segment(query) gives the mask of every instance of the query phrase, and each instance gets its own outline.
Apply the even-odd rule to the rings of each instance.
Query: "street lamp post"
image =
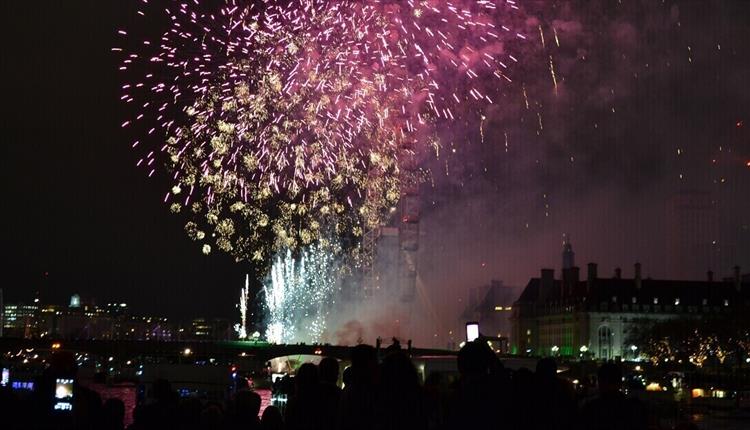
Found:
[[[588,349],[587,345],[582,345],[579,350],[581,359],[585,360],[586,359],[586,355],[588,351]]]

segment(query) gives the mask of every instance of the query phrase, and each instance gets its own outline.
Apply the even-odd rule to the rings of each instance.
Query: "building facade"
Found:
[[[502,281],[496,280],[492,280],[489,285],[469,289],[469,294],[468,305],[461,318],[466,321],[475,321],[479,323],[480,327],[480,332],[483,336],[497,338],[509,338],[511,330],[510,317],[515,296],[514,293],[516,289],[504,285]]]
[[[710,271],[705,281],[683,281],[642,279],[640,264],[636,263],[632,278],[622,278],[619,268],[611,278],[599,278],[596,263],[588,263],[586,278],[581,280],[579,267],[564,268],[561,279],[555,279],[554,269],[542,269],[540,277],[531,279],[513,306],[512,318],[511,353],[524,355],[603,359],[635,359],[639,357],[638,346],[629,343],[635,331],[650,324],[672,319],[693,319],[711,315],[737,315],[750,310],[750,276],[740,276],[740,267],[735,267],[733,276],[719,281],[714,280]]]

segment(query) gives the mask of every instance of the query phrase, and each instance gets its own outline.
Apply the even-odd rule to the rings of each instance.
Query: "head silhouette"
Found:
[[[381,381],[387,388],[391,388],[399,390],[405,389],[410,390],[419,387],[419,378],[416,369],[407,355],[400,351],[396,351],[389,354],[384,358],[381,367]]]
[[[339,365],[338,361],[334,358],[329,357],[325,357],[320,361],[318,368],[319,373],[321,382],[332,384],[336,384],[338,379],[339,371]]]
[[[543,358],[537,362],[536,369],[536,373],[537,377],[543,380],[552,380],[556,377],[557,371],[557,365],[555,361],[551,358]]]
[[[472,341],[465,344],[458,353],[457,362],[459,372],[464,376],[475,375],[484,375],[488,374],[494,355],[486,342],[478,341]]]
[[[612,363],[604,363],[599,369],[597,374],[599,391],[602,394],[609,394],[617,392],[622,388],[622,371],[619,365]]]
[[[304,363],[299,368],[294,379],[295,385],[298,393],[309,393],[314,391],[318,385],[319,380],[318,369],[316,365],[312,363]]]
[[[371,383],[375,380],[378,366],[376,349],[371,346],[362,344],[352,348],[351,359],[352,363],[351,367],[352,377],[351,383],[355,384],[366,384]]]
[[[238,391],[235,396],[235,406],[237,414],[257,417],[259,413],[261,404],[261,398],[259,394],[253,391]]]
[[[268,406],[264,411],[261,418],[262,428],[270,430],[275,429],[282,429],[284,424],[281,412],[277,407],[273,406]]]

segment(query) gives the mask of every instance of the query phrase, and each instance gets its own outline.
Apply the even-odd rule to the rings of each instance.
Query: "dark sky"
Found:
[[[458,315],[468,288],[501,278],[511,285],[521,286],[543,266],[559,267],[562,234],[570,234],[581,265],[596,260],[605,274],[620,265],[628,275],[635,260],[644,262],[644,272],[652,277],[699,277],[709,267],[725,275],[735,263],[750,269],[750,167],[750,2],[742,1],[525,2],[531,17],[526,26],[534,44],[500,103],[487,110],[483,144],[475,122],[442,136],[446,156],[431,163],[436,187],[425,187],[419,274],[434,307]],[[127,301],[139,312],[181,317],[202,315],[231,317],[244,276],[244,268],[218,252],[205,257],[183,232],[183,221],[171,215],[161,200],[169,184],[159,178],[147,179],[119,126],[124,116],[119,96],[118,58],[109,49],[117,44],[116,29],[131,27],[134,1],[6,1],[1,4],[0,109],[3,220],[2,227],[2,284],[7,300],[29,300],[37,289],[47,301],[64,302],[74,291],[101,301]],[[698,212],[705,222],[685,221],[671,209],[682,196],[707,207]],[[700,245],[713,236],[717,242],[703,265],[683,256],[704,252]],[[557,76],[556,91],[550,73],[550,56]],[[539,24],[545,36],[545,48],[540,48]]]
[[[61,303],[76,291],[101,303],[112,300],[130,302],[137,312],[165,313],[170,316],[231,315],[236,294],[244,281],[243,270],[221,254],[202,256],[185,235],[180,220],[175,219],[161,203],[165,184],[150,180],[135,167],[136,157],[118,129],[122,118],[119,90],[118,59],[110,50],[116,42],[115,31],[125,25],[136,2],[114,1],[3,2],[1,15],[3,20],[2,75],[2,187],[4,214],[2,226],[4,279],[2,283],[8,300],[28,300],[38,288],[44,299]]]

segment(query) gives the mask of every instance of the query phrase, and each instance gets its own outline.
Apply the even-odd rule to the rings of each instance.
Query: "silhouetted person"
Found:
[[[446,424],[448,403],[447,394],[447,385],[445,376],[439,372],[432,372],[426,377],[423,388],[423,392],[426,416],[427,424],[428,429],[442,429]]]
[[[535,390],[535,385],[534,374],[528,368],[522,367],[514,372],[512,376],[511,383],[510,414],[509,413],[510,423],[510,428],[515,429],[528,429],[535,413],[539,413],[535,408],[534,402]]]
[[[78,367],[73,354],[66,351],[59,351],[50,356],[49,365],[35,382],[34,389],[29,400],[30,412],[25,418],[25,428],[50,429],[98,429],[100,425],[102,403],[99,394],[80,385],[76,379]],[[60,378],[74,380],[73,386],[72,411],[54,410],[55,400],[56,381]]]
[[[351,364],[349,372],[351,373],[351,381],[347,382],[342,393],[339,410],[338,419],[340,430],[366,430],[375,428],[378,370],[376,351],[371,345],[357,345],[351,349]]]
[[[399,340],[395,337],[394,338],[393,336],[391,345],[385,348],[385,352],[386,354],[394,352],[402,350],[401,349],[401,345]]]
[[[557,429],[567,429],[572,428],[577,408],[574,389],[568,382],[557,377],[557,364],[553,358],[543,358],[537,362],[535,377],[534,407],[535,411],[544,411],[544,413],[533,413],[531,419],[532,428],[540,430]]]
[[[299,368],[294,379],[294,383],[295,387],[294,392],[289,398],[285,412],[285,423],[287,428],[291,430],[316,430],[321,428],[321,409],[318,368],[313,363],[304,363]]]
[[[262,415],[261,422],[261,426],[262,430],[284,430],[284,425],[281,412],[277,407],[273,406],[267,406]]]
[[[635,399],[627,399],[621,391],[622,383],[622,372],[620,366],[614,363],[605,363],[598,369],[598,383],[599,395],[582,408],[581,427],[587,430],[609,429],[614,430],[639,430],[647,428],[647,420],[645,409],[641,403]]]
[[[2,417],[4,429],[6,427],[10,430],[25,429],[29,427],[29,421],[28,419],[29,411],[23,409],[27,406],[27,402],[23,402],[10,386],[5,387],[0,387],[0,417]]]
[[[388,430],[394,430],[403,428],[413,430],[426,429],[426,421],[422,393],[417,372],[409,357],[398,349],[394,349],[384,358],[380,368],[379,401],[376,416],[379,429]]]
[[[177,407],[177,412],[176,421],[180,430],[200,430],[200,420],[202,409],[202,405],[200,400],[196,398],[187,398],[180,401]]]
[[[249,429],[258,429],[261,425],[258,417],[261,404],[261,398],[259,394],[252,391],[245,390],[237,392],[234,397],[227,419],[227,423],[225,427],[229,430]]]
[[[319,389],[320,391],[320,423],[323,428],[334,428],[336,424],[336,420],[341,393],[341,389],[337,385],[339,373],[339,362],[334,358],[326,357],[321,360],[318,366],[320,381]]]
[[[504,416],[497,388],[493,386],[490,370],[496,357],[485,341],[472,341],[465,344],[458,353],[457,362],[460,378],[457,385],[454,389],[449,403],[448,428],[491,428],[495,426],[499,417]]]
[[[164,379],[156,379],[152,386],[152,391],[153,403],[146,404],[140,412],[136,428],[149,430],[167,428],[174,425],[178,403],[177,393],[173,391],[170,382]]]
[[[122,400],[115,398],[110,398],[105,401],[102,408],[102,430],[121,430],[124,428],[125,406]]]
[[[207,404],[201,412],[200,421],[202,430],[222,430],[224,421],[224,416],[223,411],[220,405],[214,402],[212,402]],[[169,428],[168,426],[163,428]]]

